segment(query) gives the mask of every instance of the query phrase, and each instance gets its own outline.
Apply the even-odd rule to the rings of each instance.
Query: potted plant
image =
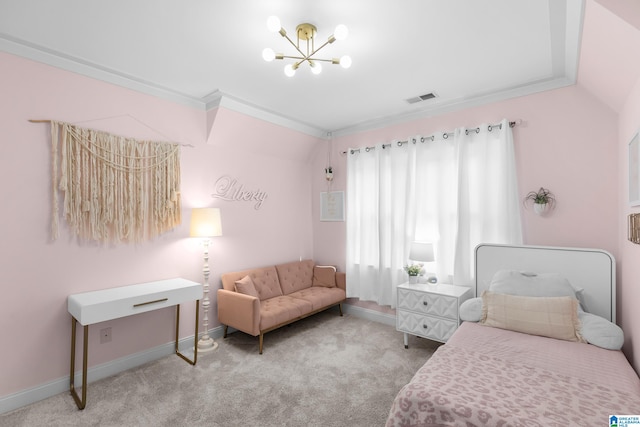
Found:
[[[533,203],[534,210],[537,214],[541,214],[545,212],[548,208],[552,208],[555,204],[555,196],[547,189],[542,187],[536,192],[532,191],[527,194],[524,201]]]
[[[422,270],[423,264],[419,263],[417,264],[406,265],[405,264],[404,269],[407,273],[409,276],[409,283],[417,283],[418,276],[422,274]]]

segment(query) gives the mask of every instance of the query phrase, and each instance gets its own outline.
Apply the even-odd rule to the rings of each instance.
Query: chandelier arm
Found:
[[[310,54],[306,55],[299,49],[296,49],[305,57],[301,58],[295,58],[298,59],[302,59],[297,64],[298,67],[302,62],[308,62],[311,66],[312,60],[322,61],[331,62],[332,62],[332,60],[322,59],[313,58],[313,54],[314,55],[324,47],[329,44],[333,43],[335,40],[335,38],[331,37],[328,40],[319,47],[311,52]]]
[[[284,37],[303,57],[306,57],[305,53],[300,49],[298,45],[291,40],[286,33],[281,36]]]
[[[335,63],[335,60],[333,59],[328,59],[314,58],[310,58],[314,61],[326,62]]]
[[[328,45],[329,44],[333,43],[334,40],[335,42],[335,38],[329,38],[328,40],[319,47],[312,52],[306,57],[308,58],[312,58],[313,56],[314,55],[324,47]]]

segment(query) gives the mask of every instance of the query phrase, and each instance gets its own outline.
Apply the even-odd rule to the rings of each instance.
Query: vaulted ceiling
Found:
[[[638,40],[637,20],[622,21],[615,13],[628,13],[631,0],[514,0],[323,0],[191,0],[187,3],[170,0],[109,1],[63,0],[51,2],[36,0],[0,0],[0,49],[207,111],[220,105],[315,135],[344,134],[576,83],[581,63],[581,81],[615,110],[619,106],[622,89],[607,88],[600,75],[607,69],[600,55],[611,56],[608,60],[623,64],[628,53],[606,48],[612,40]],[[266,46],[286,55],[297,54],[282,36],[268,31],[266,21],[270,15],[277,15],[288,35],[295,40],[295,27],[302,22],[317,26],[317,46],[325,41],[338,23],[348,25],[350,35],[321,49],[320,58],[332,58],[348,54],[354,62],[349,69],[323,62],[323,73],[314,76],[308,65],[302,64],[294,77],[286,77],[282,70],[288,60],[265,62],[260,54]],[[608,34],[585,31],[590,47],[581,51],[583,31],[590,19],[615,23],[617,29]],[[434,92],[435,98],[411,104],[406,100]],[[637,78],[636,69],[631,69],[625,79]]]

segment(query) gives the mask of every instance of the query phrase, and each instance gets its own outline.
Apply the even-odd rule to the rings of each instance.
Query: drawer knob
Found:
[[[426,306],[428,305],[428,302],[427,301],[423,301],[423,305]]]
[[[423,328],[426,329],[428,329],[428,325],[427,324],[423,324]]]

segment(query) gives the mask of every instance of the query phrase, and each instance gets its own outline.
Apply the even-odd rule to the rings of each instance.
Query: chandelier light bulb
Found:
[[[348,69],[352,64],[352,60],[349,55],[345,55],[340,58],[340,64],[343,68]]]
[[[270,48],[265,48],[262,52],[262,56],[265,61],[270,62],[274,60],[276,56],[274,51]]]
[[[285,75],[289,77],[293,77],[295,75],[296,71],[293,66],[293,64],[289,64],[284,67],[284,71]]]
[[[321,73],[322,71],[322,67],[320,63],[315,61],[311,63],[311,70],[313,74],[317,75]]]
[[[347,38],[348,34],[348,29],[346,25],[342,24],[341,24],[337,26],[336,27],[334,31],[334,37],[338,40],[344,40]]]
[[[278,32],[281,28],[281,24],[280,19],[276,16],[270,16],[267,21],[267,27],[270,32]]]

